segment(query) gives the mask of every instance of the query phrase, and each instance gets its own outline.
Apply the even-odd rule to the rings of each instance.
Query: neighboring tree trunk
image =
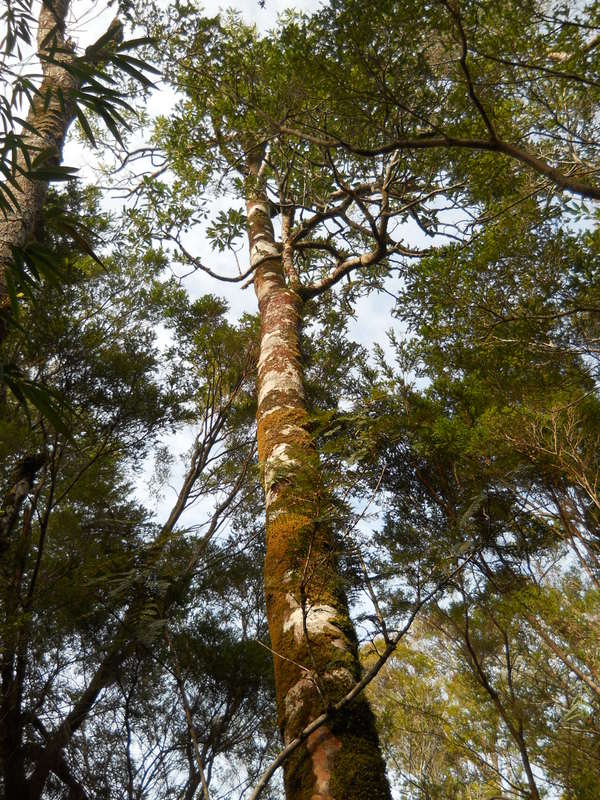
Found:
[[[75,114],[75,108],[72,98],[79,85],[79,80],[58,64],[41,59],[43,80],[27,114],[27,125],[22,134],[24,144],[32,161],[42,153],[48,166],[60,164],[66,134]],[[12,211],[5,216],[0,214],[0,342],[6,337],[9,303],[6,281],[6,271],[13,259],[13,248],[23,247],[32,239],[39,223],[41,210],[47,193],[48,182],[43,180],[30,180],[22,174],[17,173],[14,182],[9,187],[15,198]],[[68,63],[71,57],[68,52],[54,52],[58,49],[72,51],[72,46],[65,38],[65,24],[70,0],[43,0],[38,22],[37,41],[38,53],[42,56],[51,56],[53,61]],[[18,170],[27,171],[27,162],[21,153],[17,161]]]
[[[40,56],[43,80],[29,110],[22,136],[23,145],[31,161],[41,157],[40,166],[51,167],[61,164],[63,147],[68,130],[76,115],[76,96],[82,85],[81,73],[68,69],[75,59],[74,45],[66,36],[65,29],[70,0],[42,0],[37,33],[37,51]],[[23,153],[19,152],[16,164],[17,170],[13,180],[8,187],[13,194],[12,209],[5,214],[0,214],[0,344],[6,338],[10,309],[6,278],[6,273],[12,263],[14,249],[23,247],[33,240],[39,226],[42,208],[48,191],[48,180],[30,180],[24,173],[29,172],[29,166]],[[101,60],[108,46],[122,39],[122,24],[115,18],[105,33],[85,51],[85,62],[91,66]]]
[[[275,242],[266,195],[259,187],[258,163],[249,164],[254,188],[247,204],[248,229],[251,263],[256,266],[255,285],[261,320],[261,339],[258,369],[258,447],[266,500],[266,556],[265,573],[266,603],[274,660],[279,724],[286,744],[295,738],[308,723],[352,689],[360,674],[356,637],[338,572],[332,531],[324,516],[325,500],[318,459],[307,428],[308,417],[303,386],[303,369],[299,344],[302,304],[299,294],[286,285],[279,245]],[[293,753],[285,766],[286,800],[382,800],[390,795],[373,716],[365,698],[361,698],[307,738],[307,742]]]

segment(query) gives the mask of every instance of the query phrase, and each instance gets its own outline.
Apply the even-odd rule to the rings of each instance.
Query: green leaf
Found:
[[[76,105],[75,109],[77,116],[79,122],[85,135],[93,147],[96,148],[96,141],[91,128],[84,113],[82,111],[78,105]]]

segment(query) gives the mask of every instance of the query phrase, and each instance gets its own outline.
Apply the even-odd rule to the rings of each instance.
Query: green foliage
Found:
[[[214,251],[216,249],[222,252],[231,249],[234,242],[245,234],[246,216],[236,209],[228,209],[228,212],[219,211],[215,222],[207,228],[207,236]]]
[[[369,5],[335,0],[312,16],[287,11],[264,36],[233,11],[208,19],[191,3],[144,11],[178,101],[174,114],[156,123],[153,144],[163,149],[171,175],[142,177],[137,206],[116,222],[99,214],[93,192],[67,189],[52,197],[38,242],[16,252],[9,287],[14,325],[4,345],[4,377],[15,394],[4,399],[0,467],[4,501],[0,524],[11,528],[3,547],[2,654],[7,676],[23,669],[16,725],[24,776],[32,771],[45,730],[54,727],[116,646],[117,664],[83,729],[71,738],[65,757],[93,797],[127,792],[132,796],[193,796],[199,781],[175,678],[174,653],[183,676],[207,772],[226,784],[242,769],[251,778],[275,743],[272,689],[262,595],[262,497],[253,455],[258,319],[229,320],[226,303],[210,295],[191,300],[179,280],[168,278],[168,253],[146,246],[152,239],[178,244],[198,224],[215,252],[240,252],[247,222],[242,203],[264,190],[271,215],[288,223],[299,287],[316,283],[343,261],[382,243],[390,250],[376,263],[348,274],[333,294],[306,295],[302,341],[310,431],[322,463],[293,488],[336,533],[341,590],[376,592],[380,609],[359,609],[369,632],[402,625],[413,604],[432,594],[412,631],[372,687],[371,698],[399,794],[412,800],[491,800],[500,796],[589,800],[598,796],[598,589],[600,585],[598,355],[599,245],[595,211],[583,201],[558,195],[578,180],[592,190],[598,146],[598,4],[378,1]],[[96,69],[76,58],[73,69],[83,83],[77,113],[84,135],[95,144],[100,118],[119,143],[131,112],[118,77],[123,72],[147,90],[156,67],[129,54],[134,42],[107,49]],[[197,426],[184,469],[193,489],[175,522],[164,527],[133,496],[134,479],[153,457],[161,508],[180,477],[171,441],[188,423]],[[396,294],[395,329],[370,351],[347,334],[357,301],[380,290]],[[22,140],[10,130],[1,141],[6,204],[19,155],[39,180],[66,177],[24,154]],[[7,55],[29,40],[28,0],[11,0],[5,13]],[[11,522],[11,488],[27,464],[40,461],[26,500]],[[195,499],[217,509],[230,492],[233,499],[213,538],[203,538],[211,523],[189,509]],[[15,79],[14,95],[0,105],[4,121],[33,90],[26,79]],[[339,765],[350,774],[357,764],[347,752]],[[521,149],[529,159],[499,148],[499,141]],[[48,796],[66,791],[56,774]],[[204,267],[182,251],[174,259]],[[249,168],[262,161],[261,179]]]
[[[51,199],[89,226],[102,261],[72,247],[62,230],[51,229],[52,209],[48,209],[45,234],[61,257],[62,282],[43,284],[43,301],[21,298],[19,327],[14,326],[3,346],[14,360],[53,395],[69,431],[48,424],[48,414],[26,395],[27,407],[7,396],[0,440],[0,475],[3,503],[29,454],[38,453],[30,494],[13,522],[3,506],[0,523],[9,519],[2,551],[2,661],[6,682],[12,681],[15,655],[19,651],[21,682],[4,706],[12,715],[17,703],[23,714],[13,728],[24,743],[21,765],[30,770],[38,763],[40,725],[50,737],[86,687],[96,681],[110,652],[118,659],[82,736],[73,736],[66,754],[69,766],[89,792],[112,794],[127,773],[130,787],[152,792],[192,785],[197,775],[186,759],[187,729],[162,642],[166,625],[172,626],[199,728],[204,729],[205,765],[218,771],[222,752],[243,760],[244,769],[252,771],[258,743],[269,742],[273,734],[269,653],[254,640],[266,638],[260,586],[262,554],[256,531],[256,487],[248,464],[244,528],[238,535],[205,541],[206,526],[180,524],[164,529],[133,494],[148,455],[183,426],[200,419],[197,448],[186,458],[192,479],[183,508],[198,498],[218,507],[236,484],[239,470],[251,457],[247,430],[253,425],[252,364],[257,325],[250,317],[237,327],[226,322],[226,304],[211,296],[192,302],[176,281],[164,280],[165,256],[146,249],[131,230],[97,211],[97,193],[71,187]],[[158,749],[163,753],[160,771],[143,774]],[[173,332],[158,348],[157,330]],[[56,776],[49,778],[47,791],[58,785]],[[4,768],[4,779],[19,762]]]

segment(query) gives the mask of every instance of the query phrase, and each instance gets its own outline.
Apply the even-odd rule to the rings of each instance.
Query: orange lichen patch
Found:
[[[293,512],[281,510],[279,514],[269,521],[267,527],[267,559],[272,569],[269,573],[269,577],[276,572],[278,581],[284,574],[297,567],[302,557],[306,552],[311,530],[313,526],[311,517],[305,513]]]
[[[263,462],[268,458],[272,450],[277,444],[286,443],[298,446],[309,446],[310,438],[304,427],[309,419],[305,409],[292,406],[283,405],[274,407],[272,411],[265,416],[263,414],[258,420],[257,433],[259,460]]]
[[[268,413],[262,414],[259,420],[259,424],[264,428],[274,431],[280,430],[287,426],[294,426],[301,427],[305,426],[308,420],[308,415],[306,410],[302,407],[290,405],[291,406],[276,406]]]
[[[281,388],[272,390],[262,398],[257,411],[257,420],[258,424],[265,426],[269,424],[267,417],[272,413],[280,409],[296,409],[303,416],[305,420],[308,420],[308,415],[305,409],[304,396],[300,394],[296,388],[285,388]]]
[[[330,789],[330,782],[335,754],[341,749],[341,743],[331,732],[327,726],[324,725],[307,738],[307,749],[311,758],[314,776],[314,791],[310,800],[333,800]]]

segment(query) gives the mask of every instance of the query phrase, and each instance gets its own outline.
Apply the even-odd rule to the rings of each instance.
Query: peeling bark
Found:
[[[258,447],[266,501],[266,548],[265,581],[267,613],[273,650],[279,724],[285,744],[294,739],[305,726],[350,690],[360,677],[356,638],[338,573],[332,530],[321,520],[324,497],[318,459],[307,428],[308,419],[299,339],[303,304],[300,294],[287,284],[281,246],[275,241],[266,194],[255,188],[246,205],[251,263],[256,266],[254,282],[261,322],[261,342],[258,366]],[[286,763],[285,770],[286,800],[377,800],[390,797],[373,717],[365,699],[360,696],[354,703],[309,737]],[[249,163],[249,172],[260,184],[257,159]]]

